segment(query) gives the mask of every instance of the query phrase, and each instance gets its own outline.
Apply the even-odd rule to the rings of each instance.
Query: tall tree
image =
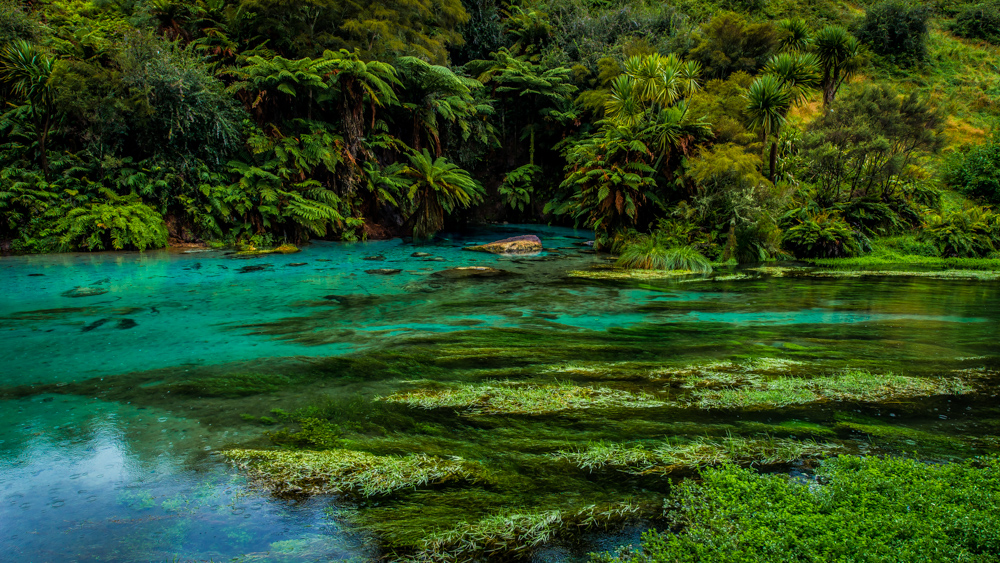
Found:
[[[47,181],[50,180],[47,145],[48,137],[52,128],[56,112],[54,105],[54,91],[51,80],[55,63],[54,59],[43,54],[32,44],[22,39],[7,45],[0,54],[0,78],[24,104],[13,111],[25,113],[32,127],[43,173]]]
[[[822,73],[821,84],[823,95],[823,103],[825,110],[829,108],[842,84],[853,75],[859,71],[863,63],[863,48],[860,42],[841,26],[827,26],[818,32],[814,40],[815,51],[819,61]]]

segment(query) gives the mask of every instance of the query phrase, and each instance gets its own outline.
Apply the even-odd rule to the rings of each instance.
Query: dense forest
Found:
[[[665,3],[636,0],[405,0],[385,1],[289,0],[3,0],[0,12],[0,242],[6,252],[158,248],[173,243],[202,241],[260,247],[319,238],[345,241],[405,236],[423,239],[466,223],[529,222],[574,225],[594,230],[597,246],[622,254],[627,266],[696,268],[707,261],[757,262],[770,259],[862,256],[873,251],[922,256],[998,257],[1000,217],[990,206],[1000,204],[1000,136],[991,133],[1000,111],[1000,1],[856,2],[837,0],[681,0]]]

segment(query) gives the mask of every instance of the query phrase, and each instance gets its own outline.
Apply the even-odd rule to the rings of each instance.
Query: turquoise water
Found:
[[[592,281],[567,275],[609,262],[583,244],[591,233],[539,226],[507,226],[416,245],[398,240],[350,244],[315,242],[296,254],[244,258],[222,251],[73,254],[0,258],[0,413],[0,559],[15,561],[166,561],[175,560],[326,561],[344,558],[371,559],[380,554],[378,527],[357,525],[358,517],[445,498],[417,495],[377,507],[345,497],[277,498],[250,487],[214,453],[223,448],[245,445],[267,446],[269,426],[249,421],[279,407],[290,411],[321,399],[345,400],[392,393],[416,380],[475,381],[503,378],[616,381],[624,388],[666,393],[660,384],[614,371],[623,363],[675,366],[725,359],[756,357],[795,359],[821,371],[853,367],[933,377],[965,372],[995,374],[1000,320],[1000,283],[909,278],[841,279],[760,276],[730,282],[704,278],[645,281]],[[810,420],[833,426],[838,407],[756,414],[655,411],[640,422],[628,413],[471,423],[417,413],[409,415],[425,428],[413,448],[445,448],[501,466],[515,476],[538,472],[539,443],[584,445],[590,439],[633,439],[658,436],[689,423],[732,429],[738,421]],[[982,396],[843,409],[869,416],[897,416],[913,429],[947,436],[962,432],[984,438],[967,448],[970,454],[995,435],[996,404],[987,391]],[[232,395],[180,395],[179,382],[236,372],[318,373],[285,389]],[[535,257],[501,257],[460,250],[466,246],[524,233],[539,233],[547,250]],[[548,546],[539,559],[566,559],[634,539],[636,529],[588,535],[582,543]],[[348,439],[388,453],[411,451],[398,444],[402,429],[381,422],[377,430],[359,430]],[[498,461],[485,451],[484,432],[517,445],[529,436],[541,442],[523,446],[524,455]],[[452,279],[435,274],[455,266],[491,266],[511,275],[486,279]],[[587,502],[608,487],[596,475],[572,474],[589,488],[571,493]],[[565,498],[554,480],[538,487]],[[365,273],[380,268],[403,270],[395,276]],[[647,483],[629,484],[649,495]]]

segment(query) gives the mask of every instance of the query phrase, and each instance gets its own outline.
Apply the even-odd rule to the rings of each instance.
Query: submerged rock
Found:
[[[478,246],[466,247],[465,250],[491,253],[496,254],[521,254],[536,253],[542,251],[543,247],[540,239],[534,235],[525,235],[505,239]]]
[[[365,270],[366,274],[381,275],[393,275],[401,273],[403,269],[395,269],[384,268],[380,269]]]
[[[90,324],[83,327],[81,332],[89,332],[105,324],[112,319],[106,318],[101,319],[97,320]]]
[[[410,255],[411,257],[420,258],[433,256],[429,253],[423,252],[415,252]]]
[[[264,270],[270,267],[270,264],[265,264],[263,265],[255,265],[245,266],[238,269],[238,273],[246,273]]]
[[[124,318],[126,319],[120,319],[117,324],[116,328],[122,330],[134,328],[138,323],[132,319]]]
[[[439,257],[427,257],[429,258],[425,258],[421,261],[439,262],[443,262],[446,261],[445,258]]]
[[[374,256],[367,256],[363,258],[363,260],[370,261],[383,261],[387,258],[383,255],[376,255]]]
[[[509,271],[483,266],[474,266],[470,267],[458,267],[436,272],[432,275],[452,279],[477,278],[484,278],[499,277],[511,275]]]
[[[100,295],[107,293],[107,289],[92,287],[83,287],[66,291],[61,294],[64,297],[76,298]]]
[[[291,263],[287,264],[287,266],[292,267],[297,267],[307,265],[306,261],[301,263]]]

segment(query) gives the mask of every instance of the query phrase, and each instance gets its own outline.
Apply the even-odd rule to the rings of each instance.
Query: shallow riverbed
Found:
[[[320,561],[412,556],[496,518],[552,516],[560,522],[538,547],[509,551],[542,560],[569,560],[636,540],[640,530],[657,524],[671,481],[694,473],[609,464],[594,469],[579,460],[597,444],[649,449],[701,440],[785,440],[822,445],[829,453],[902,453],[947,462],[1000,447],[1000,415],[996,395],[1000,358],[1000,281],[886,276],[842,277],[795,275],[766,270],[649,280],[592,280],[568,274],[608,266],[608,258],[585,246],[590,233],[535,226],[508,226],[416,245],[398,240],[354,244],[314,243],[296,254],[242,257],[223,251],[73,254],[0,258],[0,413],[0,553],[12,561]],[[337,448],[390,456],[424,454],[474,465],[476,479],[400,490],[389,496],[274,494],[228,464],[218,452],[232,448],[273,448],[275,444],[306,450]],[[462,247],[528,232],[540,235],[547,250],[536,256],[506,257],[463,251]],[[833,390],[817,387],[846,373],[901,377],[889,390],[867,382]],[[452,277],[438,273],[459,266],[487,266],[507,271],[493,277]],[[814,384],[793,388],[797,400],[773,405],[765,392],[795,381]],[[769,470],[808,474],[808,461],[759,463]],[[465,404],[459,400],[471,389],[483,395]],[[510,388],[525,392],[501,402]]]

